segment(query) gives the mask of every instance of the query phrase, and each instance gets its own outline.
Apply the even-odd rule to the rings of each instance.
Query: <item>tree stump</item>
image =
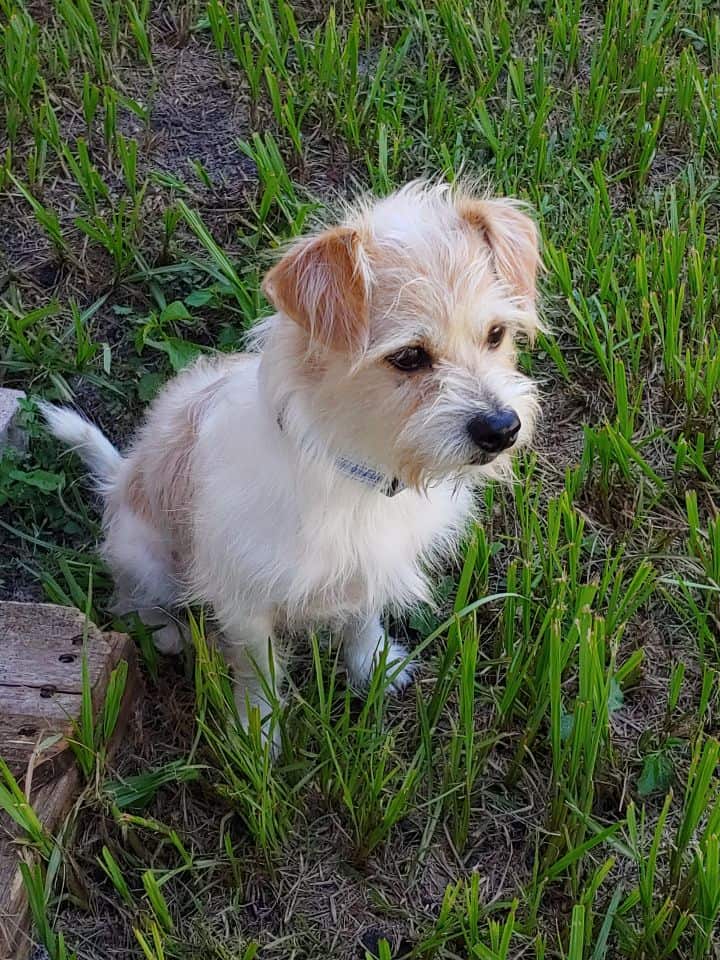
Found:
[[[128,635],[102,632],[76,609],[48,604],[0,602],[0,754],[25,790],[45,828],[52,834],[70,807],[80,787],[80,775],[67,739],[72,736],[73,722],[79,720],[82,700],[82,656],[86,652],[95,716],[103,704],[111,672],[122,659],[128,661],[128,679],[114,740],[122,733],[141,687],[134,645]],[[0,960],[25,960],[31,949],[28,906],[18,866],[18,849],[14,842],[21,829],[7,816],[0,815]]]

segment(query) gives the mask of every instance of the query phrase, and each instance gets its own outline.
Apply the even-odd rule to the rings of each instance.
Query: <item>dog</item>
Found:
[[[104,553],[117,587],[117,612],[138,611],[162,652],[177,652],[183,640],[174,611],[187,601],[208,603],[221,630],[241,723],[257,708],[264,717],[281,688],[282,668],[273,638],[290,630],[328,624],[340,636],[350,684],[366,687],[381,655],[394,690],[404,688],[414,673],[406,650],[384,633],[382,614],[430,599],[429,570],[455,550],[474,513],[474,488],[484,479],[508,476],[513,452],[530,441],[538,407],[536,387],[516,366],[517,338],[532,339],[539,327],[535,282],[540,263],[537,229],[521,203],[508,199],[492,199],[471,188],[425,181],[412,183],[381,200],[363,200],[348,210],[340,223],[294,241],[266,275],[262,290],[277,312],[257,324],[248,353],[200,359],[172,380],[158,396],[125,457],[95,427],[71,409],[42,406],[50,431],[77,450],[99,482],[104,501]]]

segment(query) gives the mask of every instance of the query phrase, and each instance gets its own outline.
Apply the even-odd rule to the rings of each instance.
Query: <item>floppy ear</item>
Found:
[[[354,229],[347,227],[337,227],[311,238],[299,241],[267,274],[263,283],[263,291],[276,308],[308,331],[311,338],[335,349],[359,350],[366,344],[368,332],[368,293],[366,277],[362,267],[360,238]]]
[[[458,211],[463,218],[482,233],[491,249],[498,273],[508,283],[514,294],[526,301],[530,309],[534,310],[536,298],[536,280],[540,262],[538,232],[535,223],[521,208],[517,202],[509,199],[491,199],[481,200],[461,198],[458,203]]]

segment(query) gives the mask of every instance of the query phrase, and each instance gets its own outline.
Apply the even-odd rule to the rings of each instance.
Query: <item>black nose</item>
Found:
[[[468,423],[467,428],[471,438],[478,447],[487,453],[498,453],[508,448],[514,443],[520,430],[521,422],[513,409],[503,409],[489,413],[476,415]]]

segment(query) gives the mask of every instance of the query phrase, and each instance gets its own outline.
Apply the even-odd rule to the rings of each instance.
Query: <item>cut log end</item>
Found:
[[[86,655],[95,715],[102,707],[112,671],[122,659],[128,662],[127,684],[113,742],[117,742],[142,689],[133,640],[124,634],[102,632],[78,610],[48,604],[0,603],[0,754],[26,791],[29,785],[32,805],[46,829],[52,834],[70,807],[80,787],[80,776],[68,740],[79,717],[82,703],[82,661]],[[0,818],[0,960],[27,960],[32,949],[27,902],[18,867],[18,849],[12,840],[19,830],[8,818]]]

